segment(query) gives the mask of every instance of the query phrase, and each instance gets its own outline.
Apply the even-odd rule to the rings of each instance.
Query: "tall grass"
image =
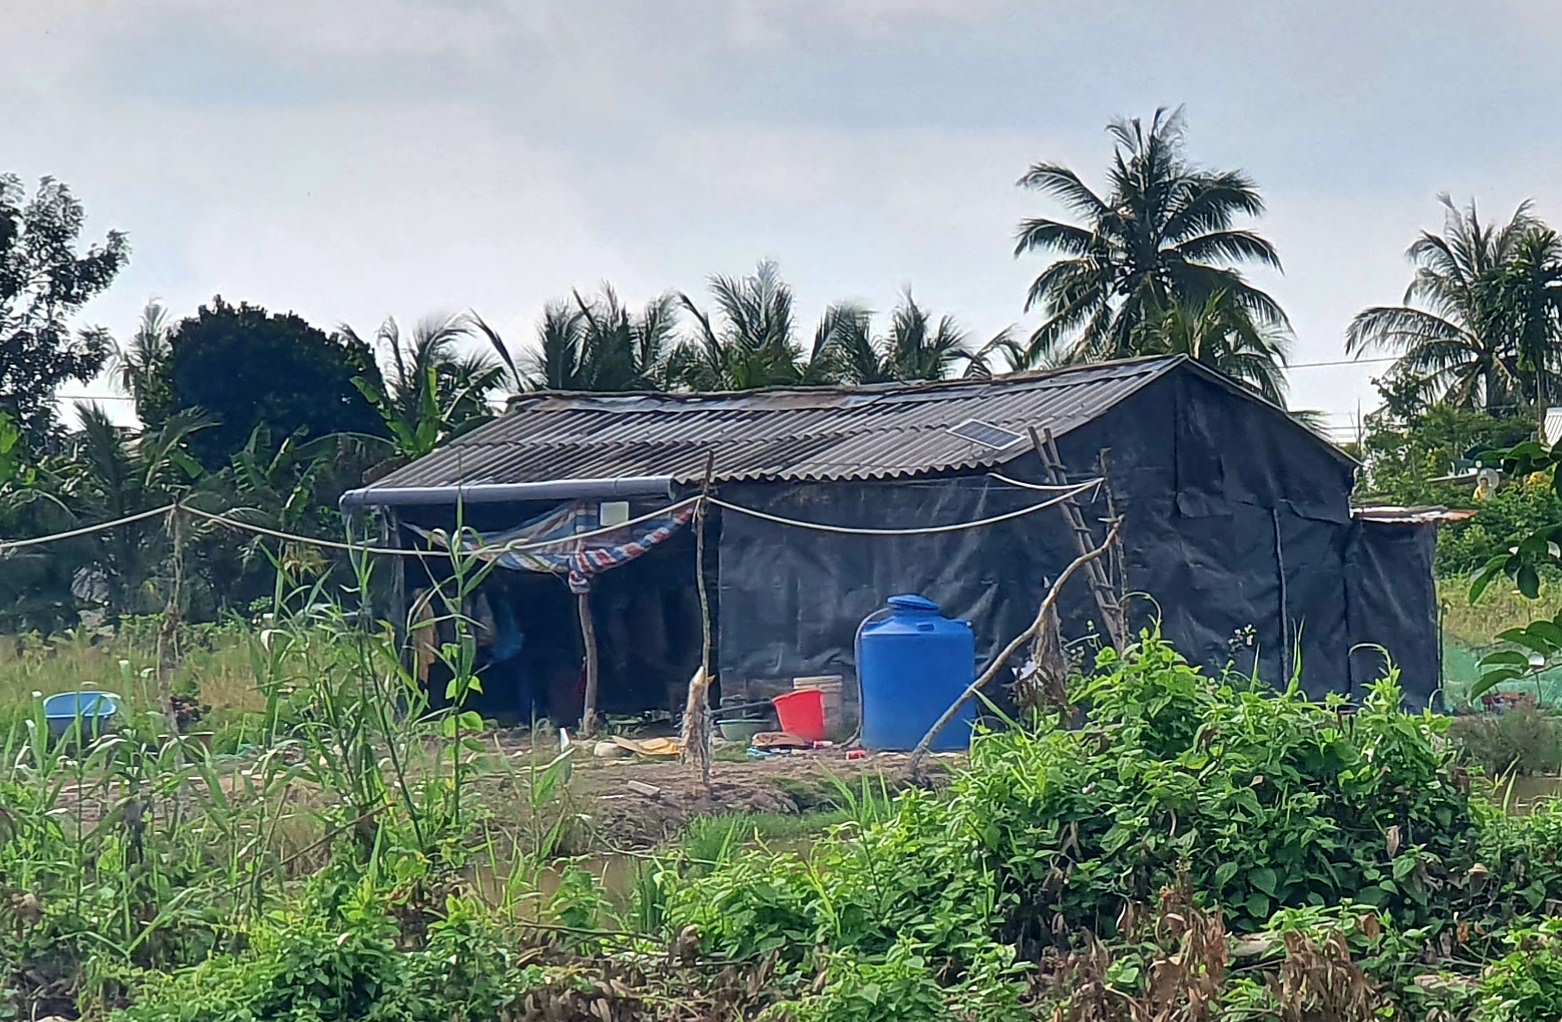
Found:
[[[485,760],[475,734],[482,722],[462,708],[468,694],[478,690],[471,622],[452,612],[438,620],[457,636],[437,651],[449,675],[449,709],[431,714],[424,689],[403,662],[393,630],[334,600],[322,585],[290,587],[280,578],[273,613],[259,630],[237,624],[188,632],[175,688],[193,690],[218,713],[242,715],[255,748],[241,759],[219,761],[203,743],[180,735],[156,709],[153,630],[130,627],[112,638],[77,634],[12,642],[0,662],[0,1017],[108,1008],[146,978],[246,949],[250,927],[302,898],[323,918],[347,910],[340,900],[354,889],[373,899],[371,914],[440,915],[445,896],[470,864],[484,808],[470,800],[471,777]],[[113,734],[51,741],[38,694],[89,688],[118,690],[128,701]],[[510,780],[532,804],[535,830],[506,851],[532,867],[555,847],[564,824],[547,814],[563,802],[569,763],[562,759],[530,767]],[[456,556],[443,605],[458,608],[487,569]],[[357,593],[371,591],[370,569],[361,566]]]
[[[155,620],[128,621],[116,631],[73,630],[45,637],[35,634],[0,637],[0,733],[8,732],[31,715],[40,698],[62,692],[95,689],[113,691],[124,697],[132,713],[154,709],[158,706],[154,672],[157,660]],[[231,728],[264,708],[265,698],[257,686],[246,644],[255,631],[249,623],[235,620],[225,623],[181,627],[177,637],[179,657],[172,676],[173,692],[189,696],[211,709],[204,729]]]
[[[1493,584],[1486,589],[1479,600],[1472,604],[1469,599],[1469,581],[1461,576],[1438,579],[1437,591],[1445,637],[1466,646],[1477,649],[1491,645],[1496,634],[1506,629],[1524,625],[1539,617],[1552,617],[1562,609],[1562,580],[1548,579],[1543,581],[1539,597],[1535,600],[1526,599],[1511,585]]]

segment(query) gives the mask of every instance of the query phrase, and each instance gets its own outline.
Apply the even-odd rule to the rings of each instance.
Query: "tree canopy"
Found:
[[[293,313],[274,314],[251,304],[228,304],[220,296],[175,327],[169,337],[167,361],[159,368],[164,379],[142,416],[153,428],[177,411],[201,409],[216,423],[190,437],[191,448],[203,466],[212,471],[228,465],[233,454],[244,447],[255,427],[263,425],[277,438],[301,433],[314,437],[343,432],[384,436],[385,426],[378,413],[353,382],[358,377],[378,388],[383,384],[370,345],[353,335],[329,335]]]
[[[654,297],[637,314],[624,305],[611,285],[604,283],[597,295],[587,298],[577,292],[547,304],[538,331],[536,348],[526,357],[522,378],[527,388],[540,390],[611,391],[656,390],[669,386],[670,358],[676,339],[677,309],[670,293]],[[490,336],[496,347],[503,349],[502,343]]]
[[[990,359],[995,351],[1013,346],[1007,329],[981,346],[974,345],[968,332],[949,314],[935,319],[932,313],[918,304],[908,287],[890,313],[888,331],[877,335],[873,332],[871,312],[847,306],[839,309],[840,322],[835,325],[832,356],[837,374],[842,381],[861,384],[923,380],[938,380],[954,377],[985,378],[991,375]]]
[[[798,340],[794,295],[774,262],[764,261],[749,277],[712,276],[708,283],[716,312],[705,312],[688,294],[679,295],[681,304],[694,321],[692,336],[681,343],[672,355],[671,378],[688,389],[698,391],[738,391],[780,386],[806,386],[838,382],[839,372],[832,355],[842,329],[852,322],[858,311],[854,307],[837,305],[827,309],[815,331],[812,343],[806,350]]]
[[[130,248],[124,233],[112,231],[81,253],[78,248],[86,217],[85,210],[66,185],[45,176],[30,200],[17,176],[3,173],[0,177],[0,407],[34,445],[42,443],[58,426],[53,394],[62,383],[90,381],[102,368],[112,349],[108,334],[100,328],[72,330],[69,320],[92,298],[106,289],[127,262]]]
[[[387,355],[383,389],[367,377],[354,377],[354,384],[380,415],[399,456],[413,458],[427,454],[440,444],[471,429],[493,417],[493,395],[519,382],[518,371],[502,342],[477,316],[439,316],[422,320],[405,337],[393,318],[386,318],[376,334],[375,345]],[[464,344],[478,334],[487,338],[495,348],[494,354]],[[362,343],[350,327],[342,326],[340,335],[349,342]]]

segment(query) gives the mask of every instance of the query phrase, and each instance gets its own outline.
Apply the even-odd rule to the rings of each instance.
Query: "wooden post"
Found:
[[[1128,589],[1123,543],[1119,543],[1106,556],[1104,569],[1117,604],[1120,629],[1125,639],[1130,637],[1125,602]],[[1111,448],[1102,448],[1098,453],[1098,474],[1106,504],[1107,520],[1112,523],[1118,520],[1119,513],[1111,483],[1109,457]]]
[[[174,734],[179,730],[173,704],[171,676],[177,659],[177,631],[180,619],[182,599],[184,524],[178,505],[169,511],[168,529],[172,543],[172,577],[169,597],[157,639],[157,681],[160,710],[165,717],[167,725]]]
[[[682,756],[685,762],[693,762],[699,767],[705,788],[710,792],[710,734],[709,689],[712,679],[712,624],[705,572],[705,534],[714,461],[714,452],[708,452],[705,462],[700,499],[696,505],[694,523],[696,543],[696,585],[701,609],[702,643],[700,667],[692,680],[686,703],[682,732]]]
[[[583,641],[586,679],[580,730],[582,737],[588,737],[592,734],[595,724],[599,672],[597,643],[588,592],[577,593],[577,603],[581,633]]]
[[[393,628],[393,638],[403,665],[410,665],[413,661],[410,639],[411,624],[406,591],[406,573],[405,556],[393,555],[389,569],[391,577],[389,604],[386,611]],[[380,536],[381,546],[386,549],[402,549],[399,518],[394,510],[387,508],[382,511]]]

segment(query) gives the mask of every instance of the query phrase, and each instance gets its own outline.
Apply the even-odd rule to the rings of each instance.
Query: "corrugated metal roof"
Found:
[[[884,478],[997,465],[1026,452],[1028,445],[997,451],[948,433],[948,428],[973,418],[1022,433],[1031,426],[1061,435],[1088,422],[1186,359],[1181,356],[1120,361],[977,381],[879,385],[853,388],[804,388],[706,395],[539,393],[517,396],[501,418],[388,475],[369,488],[468,485],[667,475],[681,483],[698,482],[708,452],[715,452],[713,480],[830,480]]]

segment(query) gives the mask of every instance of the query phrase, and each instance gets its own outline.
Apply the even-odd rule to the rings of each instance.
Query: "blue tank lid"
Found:
[[[934,602],[920,595],[910,594],[890,596],[886,602],[894,609],[939,614],[942,609]]]

